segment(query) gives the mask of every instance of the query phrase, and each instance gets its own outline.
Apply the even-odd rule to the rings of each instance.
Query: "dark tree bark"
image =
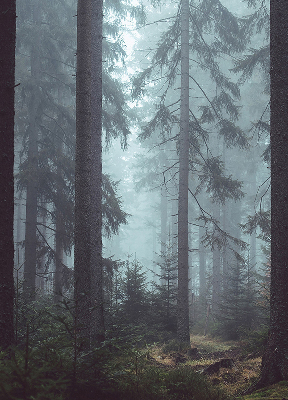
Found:
[[[76,317],[80,330],[80,336],[84,338],[89,346],[102,340],[104,336],[102,267],[102,222],[101,201],[102,157],[101,134],[102,96],[102,20],[103,6],[102,1],[78,0],[77,25],[77,68],[76,91],[76,154],[75,177],[75,287]]]
[[[189,314],[188,291],[188,185],[189,163],[189,72],[189,0],[182,0],[181,21],[181,94],[180,127],[179,169],[179,189],[178,212],[178,287],[177,310],[177,337],[180,342],[190,342],[189,327]]]
[[[91,98],[91,45],[90,41],[91,23],[91,0],[78,0],[77,23],[77,64],[76,87],[76,148],[75,171],[75,245],[74,256],[75,260],[74,267],[75,288],[74,292],[76,307],[76,321],[79,327],[81,337],[86,337],[88,342],[90,342],[91,305],[91,287],[90,244],[90,222],[91,218],[90,207],[90,175],[91,161],[90,157],[91,125],[91,110],[90,106]]]
[[[102,254],[102,59],[103,5],[103,0],[94,0],[92,3],[92,18],[91,35],[92,47],[91,60],[92,68],[91,91],[91,111],[92,115],[91,126],[91,158],[92,162],[91,181],[91,205],[92,209],[91,240],[91,257],[92,279],[93,284],[92,288],[93,310],[92,316],[93,318],[93,330],[92,335],[97,344],[104,340],[104,316],[103,293],[103,277]]]
[[[15,48],[16,26],[16,0],[2,0],[0,4],[0,169],[0,218],[1,222],[0,237],[0,269],[1,273],[0,288],[0,348],[6,348],[12,344],[14,336],[13,323],[13,305],[14,289],[13,278],[14,256],[13,230],[14,208],[14,181],[13,176],[14,154],[14,97],[15,75]]]
[[[269,338],[262,362],[262,371],[260,380],[254,389],[269,385],[284,380],[288,380],[288,260],[288,161],[288,111],[288,31],[287,27],[288,13],[288,4],[286,0],[271,0],[271,7],[271,125],[271,284],[270,303],[271,309]]]

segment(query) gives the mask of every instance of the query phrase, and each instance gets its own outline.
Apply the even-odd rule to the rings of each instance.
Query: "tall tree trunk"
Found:
[[[288,133],[287,129],[288,123],[288,80],[288,32],[287,28],[288,4],[286,0],[273,0],[271,4],[271,215],[271,283],[270,304],[271,308],[270,323],[270,331],[267,346],[263,357],[261,378],[256,387],[266,386],[284,380],[288,380],[288,252],[288,203],[287,199],[288,181]]]
[[[199,228],[199,291],[201,303],[205,301],[206,289],[206,277],[205,279],[206,271],[206,253],[205,248],[202,242],[203,237],[205,233],[205,229],[204,227],[200,225]]]
[[[91,133],[92,137],[91,144],[91,158],[92,162],[91,179],[91,203],[92,211],[91,238],[91,257],[92,279],[93,284],[92,289],[93,310],[92,314],[93,320],[93,339],[98,343],[104,340],[104,311],[102,251],[102,57],[103,23],[103,0],[92,1],[92,25],[91,29],[92,41],[92,52],[91,59],[92,69],[91,92],[91,108],[92,116]]]
[[[212,311],[215,316],[216,316],[219,309],[220,296],[221,286],[221,263],[220,250],[216,244],[213,250],[213,258],[212,281]],[[213,213],[213,218],[219,222],[220,222],[220,204],[216,203],[212,203]]]
[[[63,189],[62,185],[63,175],[62,170],[60,164],[57,167],[57,175],[60,182],[57,187],[57,197],[58,201],[55,205],[56,222],[55,227],[55,264],[54,287],[54,302],[58,303],[62,300],[63,290],[63,269],[64,249],[63,240],[65,232],[63,217],[64,217],[63,212]],[[61,132],[59,136],[56,140],[56,144],[58,152],[58,159],[62,160],[63,156],[63,133]],[[63,103],[64,94],[62,89],[60,87],[58,90],[58,100],[59,104]]]
[[[182,0],[181,21],[181,88],[180,133],[179,164],[179,189],[178,212],[178,287],[177,310],[177,337],[180,342],[190,342],[189,327],[189,315],[188,292],[188,186],[189,164],[189,0]]]
[[[45,266],[46,256],[44,253],[39,260],[38,263],[38,269],[36,277],[36,284],[37,292],[39,292],[40,296],[44,296],[43,295],[45,291]],[[42,197],[41,201],[40,214],[39,212],[40,221],[43,225],[39,227],[40,237],[41,247],[46,247],[47,245],[46,241],[47,239],[46,231],[47,217],[46,207],[48,206],[46,202]]]
[[[77,62],[76,85],[76,148],[75,171],[75,224],[74,273],[75,287],[74,291],[76,312],[76,320],[80,333],[80,337],[86,338],[86,346],[90,344],[91,305],[91,289],[90,240],[91,203],[90,192],[91,158],[90,150],[91,140],[91,43],[90,37],[91,33],[91,0],[78,0],[77,23]]]
[[[75,288],[76,316],[80,330],[80,334],[86,341],[88,346],[103,339],[104,335],[103,300],[102,269],[102,223],[101,202],[102,156],[101,133],[102,97],[102,18],[103,8],[102,1],[78,0],[77,25],[77,68],[76,91],[76,154],[75,177]]]
[[[165,186],[161,186],[161,194],[160,192],[161,198],[160,206],[161,208],[161,232],[160,237],[161,245],[160,250],[161,248],[160,255],[160,262],[161,268],[160,275],[163,276],[165,267],[164,266],[165,258],[165,254],[167,251],[167,205],[168,207],[167,200],[167,193],[166,188]],[[161,282],[162,286],[165,282],[162,277]]]
[[[0,269],[1,273],[0,290],[0,348],[6,348],[12,344],[14,339],[13,320],[13,305],[14,289],[13,278],[14,256],[13,222],[14,216],[14,180],[13,176],[14,156],[14,97],[15,75],[15,48],[16,26],[16,0],[2,0],[0,6],[0,106],[1,117],[0,118],[0,165],[1,169],[0,176],[0,218],[1,222],[0,237]]]
[[[233,262],[232,258],[233,256],[232,251],[229,244],[224,244],[222,251],[222,263],[223,267],[222,274],[222,280],[223,296],[225,297],[228,289],[229,283],[229,279],[230,267]],[[221,220],[222,226],[223,231],[229,233],[227,234],[232,234],[231,229],[231,224],[232,218],[231,214],[232,202],[234,200],[226,199],[224,204],[222,206],[222,216]],[[224,166],[226,170],[229,170],[229,166],[226,159],[226,145],[223,139],[223,150],[222,150]]]
[[[38,82],[40,70],[40,60],[38,50],[40,45],[38,38],[33,38],[34,44],[32,45],[30,58],[31,64],[31,77],[33,84],[33,93],[31,93],[29,108],[28,145],[28,162],[29,174],[27,182],[26,205],[25,245],[24,281],[23,290],[26,301],[31,301],[35,300],[36,290],[35,282],[36,280],[36,270],[37,258],[36,254],[37,246],[37,236],[36,232],[37,222],[37,187],[38,183],[37,179],[38,157],[38,131],[37,116],[39,105],[39,93]],[[34,5],[33,14],[33,22],[38,25],[40,24],[39,19],[40,18],[38,5]]]
[[[173,190],[172,193],[176,192],[173,196],[171,202],[171,233],[172,239],[171,237],[172,245],[172,250],[173,260],[177,260],[177,212],[177,202],[178,192],[178,188],[175,188],[170,190]]]
[[[256,153],[254,150],[251,163],[252,186],[251,189],[251,193],[255,194],[251,196],[251,200],[250,207],[252,211],[255,207],[255,197],[254,197],[257,192],[257,166],[255,158]],[[255,271],[255,269],[257,265],[256,244],[257,239],[256,238],[256,231],[253,231],[250,238],[250,268]]]
[[[63,206],[62,202],[63,192],[59,184],[57,191],[58,205],[56,205],[56,218],[55,231],[56,229],[55,236],[55,264],[54,287],[54,299],[55,303],[59,303],[62,299],[63,285],[63,259],[64,255],[63,242],[63,235],[65,231],[63,220],[63,215],[62,211],[61,206]],[[63,144],[61,140],[58,145],[59,156],[61,157],[63,150]],[[62,174],[61,168],[57,167],[57,174],[60,178]]]

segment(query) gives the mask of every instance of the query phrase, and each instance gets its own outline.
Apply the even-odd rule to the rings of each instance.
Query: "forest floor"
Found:
[[[252,352],[247,351],[247,343],[243,342],[228,341],[224,341],[199,335],[195,335],[191,337],[191,350],[173,350],[173,345],[155,346],[150,349],[148,356],[150,363],[161,368],[170,369],[182,366],[189,366],[195,371],[206,375],[213,385],[225,392],[228,398],[242,400],[249,400],[262,398],[266,400],[288,400],[288,382],[280,382],[280,383],[255,392],[250,395],[243,395],[243,392],[249,388],[259,378],[261,363],[261,357],[258,351]]]

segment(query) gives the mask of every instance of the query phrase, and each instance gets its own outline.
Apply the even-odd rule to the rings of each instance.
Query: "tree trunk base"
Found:
[[[279,347],[275,346],[275,344],[271,343],[267,347],[262,359],[262,364],[261,368],[262,370],[260,379],[256,383],[246,390],[243,394],[250,394],[255,391],[282,381],[288,381],[288,349],[283,350],[283,346]]]

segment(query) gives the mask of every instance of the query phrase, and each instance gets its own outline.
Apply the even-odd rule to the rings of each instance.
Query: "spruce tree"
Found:
[[[148,92],[146,84],[151,80],[161,94],[157,105],[155,114],[143,129],[140,137],[143,141],[151,138],[153,133],[159,131],[164,143],[175,139],[179,162],[179,173],[177,177],[179,186],[178,197],[178,241],[179,269],[178,273],[179,307],[178,315],[179,329],[178,336],[181,341],[189,340],[188,281],[188,193],[191,193],[191,201],[196,200],[203,218],[203,222],[215,224],[216,219],[207,215],[199,203],[197,196],[203,189],[217,202],[224,202],[226,198],[242,198],[241,183],[225,175],[224,165],[208,141],[212,131],[223,137],[226,146],[247,147],[248,141],[244,132],[235,125],[240,112],[233,99],[239,99],[240,92],[237,85],[227,78],[219,65],[219,57],[222,52],[231,54],[244,49],[246,38],[242,34],[239,22],[221,3],[202,0],[198,7],[187,7],[188,27],[182,30],[183,2],[179,2],[177,14],[172,17],[168,28],[163,32],[151,61],[151,65],[135,77],[133,94],[136,98]],[[212,31],[222,39],[211,40],[206,34]],[[183,53],[187,46],[186,67],[182,70]],[[189,88],[191,94],[192,86],[197,94],[189,101]],[[181,88],[181,98],[175,98],[175,92]],[[193,177],[188,187],[188,175],[192,176],[189,171],[193,171]],[[223,230],[217,228],[213,230],[223,236]],[[188,36],[182,44],[182,33]],[[203,87],[209,79],[209,88]],[[195,193],[191,190],[192,186],[196,187]],[[189,67],[189,60],[193,55],[192,61]],[[155,83],[159,79],[160,84]]]

